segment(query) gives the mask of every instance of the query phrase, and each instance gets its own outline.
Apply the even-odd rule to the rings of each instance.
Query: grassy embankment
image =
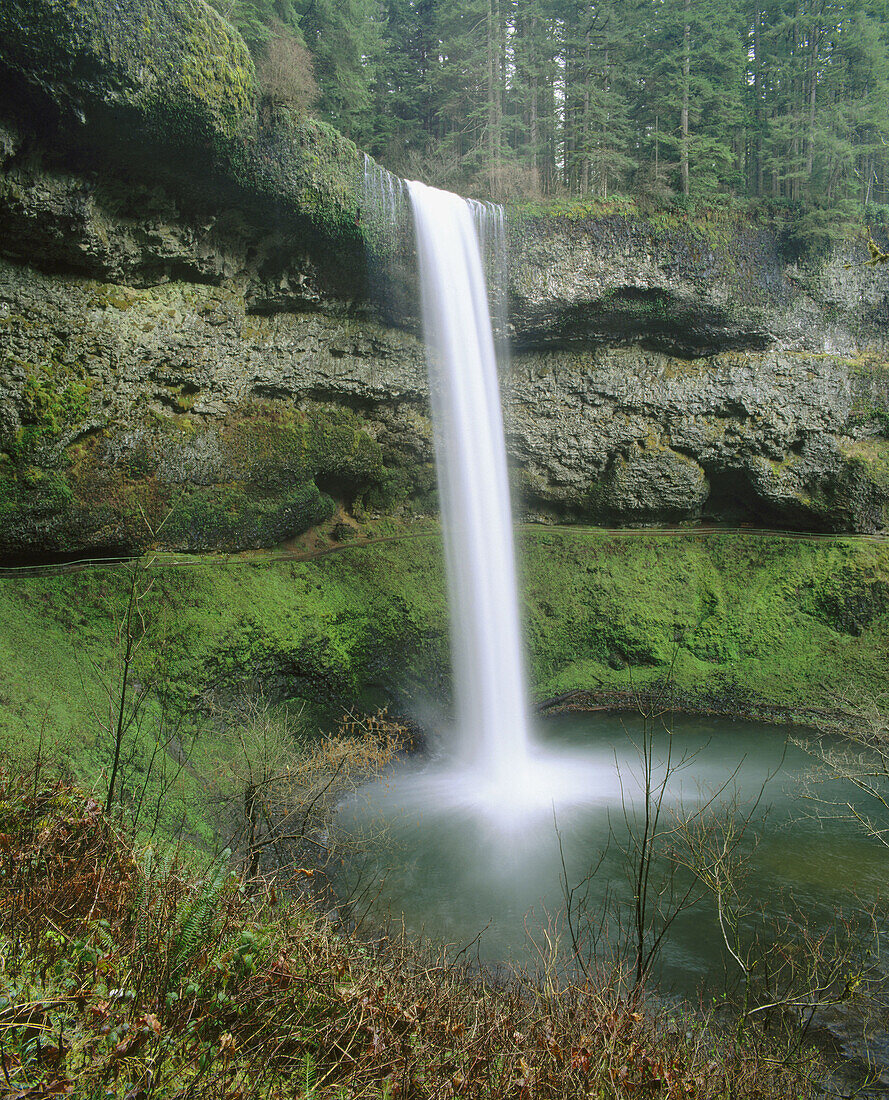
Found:
[[[293,902],[249,895],[227,871],[224,856],[202,873],[147,849],[126,813],[112,822],[92,797],[50,783],[32,772],[26,781],[0,777],[0,1012],[4,1081],[17,1096],[140,1097],[425,1097],[814,1096],[814,1063],[767,1045],[754,1030],[714,1031],[645,1013],[598,972],[582,984],[489,981],[401,943],[371,951]],[[140,595],[131,691],[148,690],[142,720],[128,730],[119,790],[126,805],[144,787],[159,808],[161,830],[213,838],[213,810],[234,752],[228,703],[257,688],[312,704],[312,722],[355,702],[368,707],[393,696],[409,707],[445,687],[446,613],[439,539],[425,533],[301,561],[158,561],[149,568],[109,567],[0,581],[0,717],[5,757],[26,764],[39,752],[101,794],[114,746],[98,721],[122,676],[120,629],[131,590]],[[671,675],[686,703],[778,706],[802,715],[851,685],[875,692],[885,680],[889,546],[862,540],[798,540],[731,533],[635,534],[534,529],[522,534],[523,589],[535,694],[621,691]],[[172,731],[188,765],[145,770],[151,747]]]
[[[538,700],[579,690],[583,703],[611,700],[670,675],[679,704],[737,713],[804,720],[813,710],[831,707],[837,694],[882,692],[889,630],[889,544],[849,538],[806,541],[741,533],[634,534],[531,528],[521,533],[522,587],[533,691]],[[345,708],[370,709],[393,700],[401,713],[426,714],[447,699],[447,618],[439,540],[423,533],[302,561],[192,559],[180,566],[162,558],[135,576],[139,599],[138,639],[127,690],[148,689],[140,718],[127,733],[125,790],[143,789],[153,745],[175,736],[176,779],[164,801],[165,827],[210,837],[205,796],[229,754],[227,707],[260,687],[268,697],[302,707],[305,727],[331,726]],[[129,567],[97,567],[77,572],[5,578],[0,582],[0,744],[7,759],[32,762],[39,746],[90,788],[110,766],[114,741],[99,721],[119,692],[124,663],[120,636],[133,572]],[[149,794],[162,782],[158,772],[147,777]],[[170,749],[153,758],[169,770]]]
[[[640,1096],[677,1098],[815,1096],[818,1062],[748,1031],[715,1035],[698,1022],[654,1016],[593,978],[577,985],[486,980],[398,942],[374,951],[338,933],[297,904],[281,903],[271,895],[247,897],[219,860],[199,876],[151,849],[138,849],[92,798],[32,774],[19,780],[0,774],[0,1013],[4,1088],[19,1099],[66,1095],[83,1100],[155,1100],[353,1097],[603,1098]]]

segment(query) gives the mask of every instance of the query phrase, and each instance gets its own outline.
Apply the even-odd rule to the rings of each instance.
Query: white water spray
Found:
[[[448,569],[455,696],[459,734],[459,758],[495,788],[525,783],[528,767],[530,738],[523,668],[510,502],[496,355],[479,241],[472,206],[459,196],[415,182],[407,183],[416,229],[426,347],[436,444],[436,456]]]
[[[534,829],[557,808],[602,798],[601,777],[582,754],[548,751],[533,743],[528,712],[498,368],[506,363],[505,221],[502,206],[474,201],[415,182],[406,183],[366,158],[364,178],[366,207],[363,225],[377,260],[405,259],[412,247],[405,234],[406,198],[411,202],[418,258],[429,383],[448,577],[456,730],[446,758],[417,773],[410,765],[397,779],[365,793],[394,812],[477,813],[497,830],[507,829],[513,843],[519,829]],[[486,287],[482,255],[494,280]],[[490,304],[494,312],[496,330],[492,332]]]

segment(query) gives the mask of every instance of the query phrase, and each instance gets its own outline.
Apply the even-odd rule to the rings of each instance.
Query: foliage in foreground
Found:
[[[545,992],[523,976],[495,982],[396,941],[363,946],[295,903],[282,903],[269,893],[252,899],[220,860],[195,877],[173,855],[138,850],[89,795],[33,774],[23,777],[0,776],[0,1062],[5,1090],[19,1099],[64,1095],[95,1098],[391,1097],[748,1097],[815,1095],[804,1065],[780,1060],[755,1037],[716,1039],[697,1024],[660,1021],[604,984],[548,984]]]

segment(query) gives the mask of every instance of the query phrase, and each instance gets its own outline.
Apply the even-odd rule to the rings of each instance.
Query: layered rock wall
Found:
[[[337,503],[353,511],[430,510],[436,506],[425,376],[409,262],[389,271],[388,295],[372,289],[359,200],[360,159],[355,149],[323,125],[262,107],[248,58],[231,29],[200,2],[141,0],[137,12],[111,17],[97,0],[71,7],[56,0],[14,0],[0,16],[0,554],[164,545],[195,550],[272,545],[331,515]],[[867,254],[858,242],[814,268],[789,265],[768,225],[621,216],[579,219],[523,215],[511,221],[510,304],[514,357],[503,382],[511,454],[525,512],[537,518],[621,524],[711,519],[835,531],[881,531],[889,521],[889,280],[882,269],[856,266]],[[145,19],[178,43],[176,56],[156,58]],[[210,39],[219,45],[210,80],[204,48]]]

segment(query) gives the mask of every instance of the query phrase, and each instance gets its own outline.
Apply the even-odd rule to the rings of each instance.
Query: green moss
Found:
[[[70,485],[63,475],[32,466],[28,466],[14,472],[4,470],[0,463],[0,527],[5,528],[24,522],[31,524],[54,522],[69,515],[74,505],[74,497]]]
[[[671,319],[677,310],[673,295],[663,290],[654,290],[641,294],[628,295],[624,289],[617,290],[610,288],[602,295],[602,302],[609,308],[633,321],[653,319],[662,320]]]
[[[378,484],[385,474],[380,446],[367,432],[366,426],[358,415],[349,409],[332,406],[315,406],[301,411],[270,402],[255,402],[230,418],[220,433],[220,447],[236,476],[262,487],[270,487],[289,482],[294,478],[313,478],[334,483],[345,492],[357,493],[369,484]]]
[[[437,483],[437,473],[433,462],[423,463],[405,460],[404,454],[385,456],[387,464],[378,483],[369,487],[362,499],[363,505],[370,510],[386,512],[403,507],[418,515],[437,514],[439,509]]]
[[[320,121],[281,107],[262,119],[256,145],[233,150],[232,168],[240,183],[277,206],[299,216],[307,217],[314,229],[326,238],[347,239],[355,244],[361,241],[359,175],[362,158],[356,146],[332,127]]]
[[[421,512],[434,506],[435,473],[430,464],[389,466],[363,418],[348,408],[316,405],[302,410],[274,401],[256,401],[232,413],[222,424],[209,426],[184,414],[198,397],[191,386],[173,387],[169,399],[178,412],[169,415],[150,412],[126,425],[127,437],[121,441],[117,424],[89,429],[63,451],[58,448],[89,405],[89,393],[77,381],[53,391],[44,375],[35,375],[22,401],[24,425],[0,455],[5,523],[0,532],[0,552],[69,551],[99,546],[138,550],[151,546],[197,551],[268,547],[293,537],[331,516],[336,502],[361,515],[369,510],[401,508],[412,499]],[[212,482],[198,483],[189,472],[194,453],[212,469]],[[38,474],[43,478],[39,492],[33,483]],[[56,487],[48,497],[43,484]]]
[[[255,108],[256,76],[251,57],[237,33],[225,23],[206,5],[191,2],[186,25],[179,75],[183,88],[221,120],[223,132],[230,137],[242,128],[245,119],[251,117]]]
[[[563,218],[573,221],[578,221],[615,214],[636,216],[640,213],[636,199],[631,196],[615,195],[608,199],[593,198],[582,200],[574,200],[556,199],[544,201],[513,203],[508,206],[510,216],[520,220],[527,218]]]
[[[25,507],[44,507],[37,499],[41,494],[34,491],[34,479],[40,474],[45,480],[51,477],[60,484],[59,459],[52,454],[59,443],[88,419],[93,381],[80,367],[48,360],[38,363],[19,361],[8,355],[5,360],[5,366],[16,368],[25,375],[18,402],[19,424],[14,433],[0,438],[0,467],[6,486],[4,494],[8,507],[13,507],[11,501],[20,500]]]
[[[134,289],[116,284],[102,284],[97,287],[94,300],[98,304],[105,307],[110,306],[120,311],[126,311],[136,305],[142,295]]]
[[[171,542],[186,549],[203,549],[221,546],[251,546],[274,545],[327,519],[334,513],[334,502],[310,482],[274,497],[258,498],[243,487],[229,485],[191,491],[174,505],[162,533],[164,542]]]
[[[751,219],[751,212],[731,202],[706,204],[689,208],[668,204],[641,203],[633,196],[616,195],[606,199],[594,198],[582,200],[552,200],[509,205],[509,216],[518,223],[537,222],[543,224],[553,219],[579,223],[601,222],[624,223],[629,228],[643,232],[654,242],[664,243],[682,241],[687,242],[695,259],[701,259],[701,249],[721,249],[730,245],[742,227],[750,227],[751,221],[758,223],[765,221],[760,213]]]
[[[857,425],[876,426],[883,436],[889,438],[889,401],[883,402],[876,402],[872,400],[859,400],[854,403],[851,419],[851,425]]]
[[[194,130],[210,141],[232,139],[250,124],[255,115],[256,83],[252,58],[237,33],[201,0],[136,0],[126,5],[113,5],[87,0],[68,5],[55,0],[11,0],[0,9],[0,27],[6,60],[24,72],[40,73],[48,90],[74,73],[81,93],[94,105],[110,103],[109,89],[114,89],[113,101],[118,108],[138,108],[155,137],[183,137]]]
[[[882,676],[880,655],[889,640],[889,618],[884,609],[889,588],[889,548],[856,540],[810,541],[738,535],[615,536],[589,531],[552,531],[528,537],[523,552],[530,642],[537,691],[545,695],[576,689],[624,689],[633,684],[666,677],[670,668],[678,691],[688,697],[729,699],[740,690],[770,705],[804,708],[827,705],[832,695],[852,684],[878,692]]]
[[[889,527],[889,439],[880,438],[854,440],[841,445],[848,465],[848,470],[858,480],[870,489],[876,500],[875,508],[881,512],[881,527]]]
[[[889,381],[889,365],[883,355],[870,351],[865,351],[854,358],[848,358],[840,360],[849,368],[851,374],[870,379],[877,379],[885,382]]]
[[[24,384],[19,405],[19,415],[24,428],[45,437],[54,438],[85,420],[89,410],[90,392],[94,381],[83,371],[64,364],[43,363],[39,364],[27,364]]]
[[[833,695],[853,687],[879,692],[885,683],[885,653],[889,644],[889,547],[859,539],[804,540],[737,534],[618,536],[599,531],[530,528],[522,533],[522,595],[533,692],[539,699],[573,689],[612,690],[671,676],[685,699],[744,698],[800,710],[828,705]],[[440,542],[426,536],[357,546],[311,561],[265,562],[250,558],[226,564],[196,558],[191,567],[152,568],[143,610],[157,629],[139,659],[149,665],[161,654],[168,671],[170,697],[189,715],[208,688],[226,694],[260,683],[275,696],[297,698],[316,708],[345,706],[371,694],[447,703],[448,625]],[[81,573],[0,581],[0,726],[9,738],[35,737],[44,712],[65,714],[50,721],[55,735],[77,734],[77,745],[95,727],[81,698],[79,664],[106,663],[127,590],[127,571],[96,569]],[[227,522],[214,507],[206,507],[211,522]]]
[[[394,545],[380,545],[371,553],[349,553],[305,563],[213,565],[151,570],[145,576],[142,609],[149,632],[138,654],[136,679],[144,681],[161,671],[170,724],[189,749],[191,769],[181,774],[169,798],[190,805],[188,827],[198,829],[206,784],[218,765],[220,740],[205,710],[208,695],[222,700],[261,684],[271,696],[299,698],[311,714],[330,714],[407,685],[409,677],[430,686],[438,680],[447,643],[447,624],[438,546],[415,541],[410,556]],[[94,715],[107,706],[101,681],[120,668],[114,634],[124,612],[130,577],[128,569],[97,569],[84,573],[0,581],[0,746],[6,759],[33,753],[40,738],[81,779],[91,782],[108,761],[108,746]],[[137,733],[146,740],[139,760],[150,759],[152,721]],[[128,778],[128,785],[155,779],[142,773]]]

